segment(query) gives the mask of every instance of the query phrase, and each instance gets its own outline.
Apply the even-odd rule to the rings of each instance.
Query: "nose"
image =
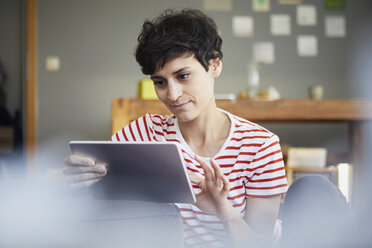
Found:
[[[179,83],[172,81],[173,82],[168,82],[168,100],[173,102],[178,100],[177,99],[182,95],[182,87]]]

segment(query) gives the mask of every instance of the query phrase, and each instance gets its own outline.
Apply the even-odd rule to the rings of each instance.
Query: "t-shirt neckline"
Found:
[[[225,114],[226,114],[230,121],[230,128],[228,136],[225,140],[223,144],[220,149],[213,157],[214,158],[218,157],[224,151],[230,140],[232,136],[234,131],[235,123],[234,119],[229,112],[226,111],[219,108],[218,109],[219,111]],[[178,120],[179,119],[175,118],[175,127],[177,136],[181,143],[181,144],[185,149],[190,156],[195,157],[195,152],[192,150],[184,139],[179,127]],[[206,159],[210,159],[209,157],[205,157],[199,156],[202,158]]]

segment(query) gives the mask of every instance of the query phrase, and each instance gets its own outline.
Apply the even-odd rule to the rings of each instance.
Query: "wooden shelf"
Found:
[[[217,106],[231,113],[255,122],[338,122],[361,121],[372,120],[372,102],[367,100],[359,99],[329,99],[319,100],[297,99],[286,99],[273,101],[241,99],[236,101],[224,100],[217,100]],[[158,100],[126,99],[115,98],[112,103],[112,132],[114,133],[131,121],[147,113],[166,114],[170,114],[169,110]]]
[[[218,106],[234,114],[253,121],[262,121],[285,122],[292,121],[296,122],[309,121],[339,121],[362,120],[372,120],[372,102],[366,100],[356,99],[331,99],[319,100],[297,99],[287,99],[271,101],[257,100],[237,100],[236,102],[226,101],[217,101]]]

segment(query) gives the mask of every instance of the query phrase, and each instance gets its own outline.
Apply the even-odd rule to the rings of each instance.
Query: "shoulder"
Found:
[[[253,154],[257,153],[264,150],[268,151],[275,147],[276,150],[276,146],[279,145],[279,137],[275,134],[267,129],[255,123],[234,115],[230,113],[227,113],[232,122],[232,130],[229,148],[237,150],[243,150]]]
[[[232,114],[228,112],[225,112],[228,114],[231,121],[234,126],[234,135],[237,136],[244,136],[248,135],[253,136],[258,136],[262,138],[269,138],[275,136],[277,137],[274,133],[263,127],[255,123],[240,117]]]
[[[111,140],[114,141],[152,141],[154,138],[154,134],[159,133],[159,131],[166,131],[170,127],[174,126],[175,119],[174,115],[166,116],[155,114],[146,113],[146,114],[131,122],[116,133],[112,135]]]

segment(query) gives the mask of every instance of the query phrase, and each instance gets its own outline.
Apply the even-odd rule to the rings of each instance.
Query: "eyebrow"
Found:
[[[180,72],[186,69],[191,68],[189,67],[183,67],[181,68],[176,71],[171,74],[173,75],[178,74]],[[162,78],[164,77],[158,76],[151,76],[150,78],[153,79]]]

